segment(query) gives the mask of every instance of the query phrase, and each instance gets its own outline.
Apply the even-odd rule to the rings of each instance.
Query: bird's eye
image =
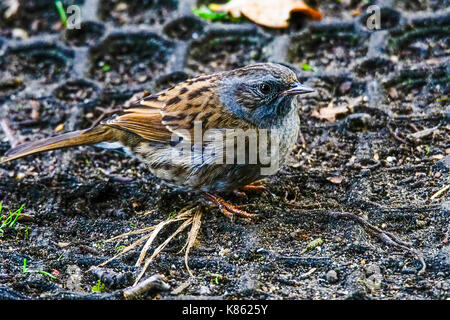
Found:
[[[259,89],[261,92],[262,93],[266,95],[270,93],[272,90],[272,86],[270,84],[266,83],[262,83],[259,85]]]

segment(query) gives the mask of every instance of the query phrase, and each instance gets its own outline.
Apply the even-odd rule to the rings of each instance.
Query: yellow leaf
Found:
[[[322,16],[321,12],[311,8],[302,0],[232,0],[225,4],[210,4],[209,7],[212,11],[219,12],[228,12],[235,18],[240,17],[242,14],[252,21],[263,26],[274,28],[284,28],[288,27],[288,21],[292,12],[300,12],[304,13],[315,20],[320,20]]]

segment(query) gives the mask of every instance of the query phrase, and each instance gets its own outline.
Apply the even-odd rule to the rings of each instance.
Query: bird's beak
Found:
[[[315,91],[314,89],[308,86],[302,84],[298,82],[295,82],[289,89],[282,92],[281,94],[282,96],[289,95],[296,95],[310,93]]]

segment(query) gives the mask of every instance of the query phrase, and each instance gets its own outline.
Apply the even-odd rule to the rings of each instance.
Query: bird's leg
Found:
[[[252,219],[257,217],[257,215],[249,213],[245,211],[240,209],[236,206],[228,203],[222,198],[216,195],[212,194],[208,192],[204,192],[203,194],[205,199],[208,201],[213,203],[217,205],[223,214],[232,220],[234,220],[233,219],[235,215],[240,216],[244,218],[248,218]]]

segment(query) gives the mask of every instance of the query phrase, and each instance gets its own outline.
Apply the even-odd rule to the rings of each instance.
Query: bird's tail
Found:
[[[107,142],[115,140],[114,137],[115,129],[105,126],[100,126],[95,128],[71,132],[43,139],[38,141],[21,144],[9,150],[0,161],[0,164],[4,163],[30,155],[51,150],[69,147],[94,144],[102,142]]]

